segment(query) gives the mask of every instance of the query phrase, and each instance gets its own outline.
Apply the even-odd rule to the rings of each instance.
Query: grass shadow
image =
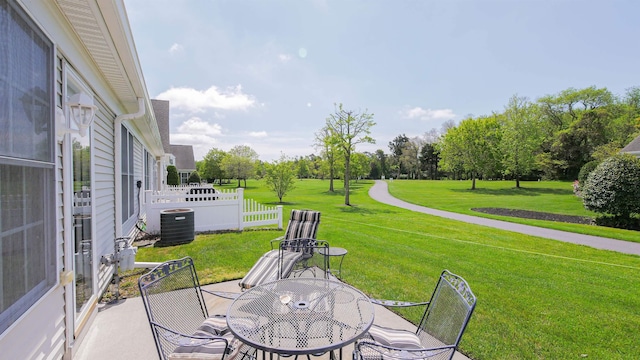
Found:
[[[263,202],[265,201],[261,202],[266,205],[272,206],[276,206],[280,205],[285,206],[293,206],[299,203],[295,202],[289,202],[285,201],[281,202],[276,201],[270,202]]]
[[[366,207],[357,205],[358,204],[352,204],[350,205],[342,205],[338,207],[338,209],[341,213],[358,214],[362,214],[367,215],[378,214],[382,212]]]
[[[522,187],[518,188],[512,187],[514,188],[502,189],[490,189],[486,188],[466,189],[448,189],[452,192],[498,196],[537,196],[545,194],[548,195],[569,195],[574,193],[572,189],[563,190],[565,189],[534,188],[528,188]]]

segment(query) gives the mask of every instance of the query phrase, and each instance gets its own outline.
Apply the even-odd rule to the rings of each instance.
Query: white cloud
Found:
[[[215,147],[221,147],[221,143],[220,139],[204,134],[175,133],[171,133],[171,144],[192,145],[194,152],[194,156],[196,160],[201,160],[206,154],[211,149]]]
[[[268,135],[266,131],[261,131],[257,132],[251,132],[250,131],[249,136],[259,138],[263,138],[268,136],[266,135]]]
[[[193,112],[202,112],[210,108],[228,110],[245,110],[255,105],[255,100],[252,95],[243,94],[241,85],[228,88],[225,90],[220,90],[215,85],[204,91],[201,91],[191,88],[182,87],[172,88],[158,95],[156,99],[169,100],[172,108],[187,110]]]
[[[211,124],[197,117],[194,117],[189,119],[184,122],[177,128],[177,132],[180,134],[212,136],[217,136],[222,134],[222,127],[218,124]],[[172,135],[172,142],[173,140],[173,133]]]
[[[285,63],[291,60],[292,58],[293,57],[289,54],[279,54],[278,57],[281,62]]]
[[[434,110],[430,109],[424,109],[420,107],[417,107],[410,109],[403,112],[403,116],[409,119],[432,120],[447,120],[452,119],[456,117],[455,113],[450,109],[438,109]]]
[[[184,48],[181,44],[175,43],[170,47],[169,52],[170,54],[174,54],[178,52],[181,52]]]
[[[201,160],[204,156],[211,148],[221,146],[222,132],[222,128],[218,123],[211,124],[204,120],[198,117],[192,117],[187,120],[178,126],[175,132],[171,132],[171,144],[193,145],[194,153],[196,160]]]

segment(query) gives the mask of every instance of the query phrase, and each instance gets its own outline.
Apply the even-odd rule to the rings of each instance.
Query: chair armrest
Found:
[[[211,291],[204,289],[201,288],[201,291],[212,295],[227,299],[235,300],[241,293],[234,292],[216,291]]]
[[[201,346],[209,344],[213,342],[225,342],[225,348],[228,347],[228,341],[226,338],[212,335],[211,336],[191,335],[184,334],[152,321],[151,320],[151,325],[158,335],[170,343],[177,346]]]
[[[284,241],[284,236],[281,236],[277,238],[270,241],[272,251],[273,250],[279,248],[279,241],[280,243],[283,239]],[[274,247],[274,243],[278,243],[278,246],[276,247]]]
[[[374,342],[373,340],[361,340],[355,344],[353,355],[353,360],[381,359],[416,360],[432,358],[443,358],[443,354],[455,352],[455,346],[453,345],[438,347],[424,348],[416,349],[398,348]]]
[[[372,304],[381,305],[387,307],[407,307],[416,306],[427,305],[430,303],[428,302],[411,302],[403,301],[391,300],[377,299],[371,298],[370,300]]]

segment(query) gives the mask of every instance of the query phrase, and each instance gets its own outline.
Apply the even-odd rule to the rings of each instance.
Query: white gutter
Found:
[[[136,113],[122,114],[117,116],[114,123],[114,131],[115,147],[114,151],[115,157],[115,215],[115,226],[116,238],[122,237],[122,200],[121,196],[122,192],[122,172],[121,168],[122,164],[122,150],[121,152],[122,143],[121,132],[122,122],[138,118],[145,116],[146,110],[144,98],[138,98],[138,110]]]

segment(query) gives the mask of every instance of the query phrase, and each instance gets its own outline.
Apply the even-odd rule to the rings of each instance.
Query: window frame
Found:
[[[135,215],[135,163],[134,165],[135,158],[134,154],[135,148],[134,143],[135,145],[134,136],[124,124],[121,127],[121,180],[122,192],[121,196],[122,204],[122,223],[125,223]]]
[[[9,302],[5,307],[5,298],[0,299],[0,335],[8,329],[35,305],[56,287],[59,282],[58,271],[59,266],[58,235],[56,228],[56,157],[55,118],[56,100],[55,81],[56,53],[54,44],[21,6],[14,0],[0,0],[0,16],[6,16],[5,26],[2,30],[6,38],[0,37],[1,46],[12,47],[14,41],[22,42],[26,38],[32,41],[23,47],[28,52],[15,52],[3,59],[4,69],[0,69],[0,94],[8,101],[0,102],[0,121],[4,118],[7,123],[0,122],[0,127],[12,138],[24,139],[24,143],[38,146],[37,150],[10,144],[0,150],[0,168],[12,168],[4,174],[8,179],[6,183],[0,182],[0,194],[7,190],[9,196],[17,196],[16,209],[10,206],[8,211],[20,214],[21,219],[15,220],[12,227],[8,213],[1,208],[9,204],[0,199],[0,213],[9,226],[3,226],[0,235],[0,288],[7,286],[4,280],[4,263],[17,251],[23,255],[24,267],[16,270],[18,277],[10,274],[12,285],[22,276],[22,292],[17,293],[14,300],[2,289]],[[16,108],[17,91],[23,91],[25,116],[31,117],[34,133],[24,132],[24,119]],[[29,85],[35,85],[31,97],[22,89],[28,83],[18,75],[27,67],[35,78],[28,79]],[[22,247],[13,248],[11,242],[21,238]],[[41,263],[41,269],[26,265],[32,262]],[[37,206],[29,199],[37,196]],[[10,31],[16,27],[24,33]],[[25,61],[22,54],[27,54],[29,61]],[[33,112],[27,113],[29,103]],[[18,289],[9,287],[9,291]],[[14,264],[9,260],[8,265]]]

